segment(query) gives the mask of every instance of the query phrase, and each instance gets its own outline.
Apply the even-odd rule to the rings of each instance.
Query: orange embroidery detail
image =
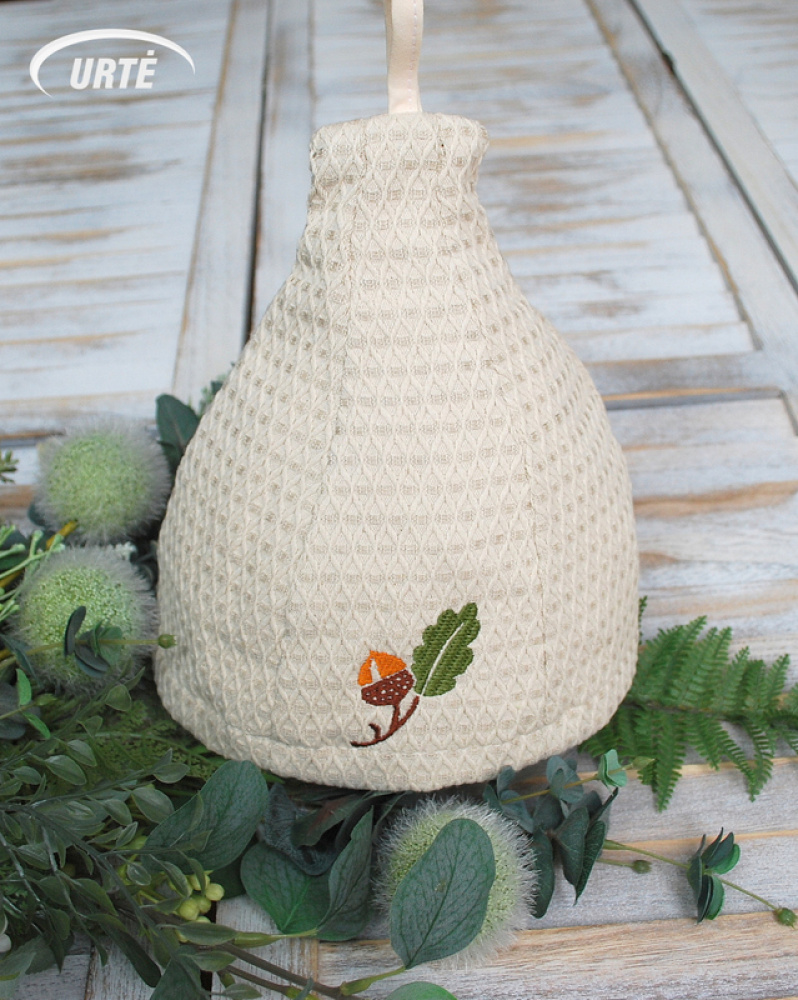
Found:
[[[355,748],[372,746],[389,738],[410,719],[418,706],[421,697],[435,697],[445,694],[455,687],[457,677],[465,672],[473,659],[473,652],[469,647],[480,631],[476,604],[468,603],[456,614],[451,608],[443,612],[436,623],[423,631],[422,643],[413,650],[413,670],[400,658],[391,654],[372,650],[360,668],[358,676],[362,700],[368,704],[383,707],[391,706],[393,710],[388,729],[383,734],[382,727],[374,723],[368,723],[375,736],[369,741],[349,741]],[[415,686],[416,693],[408,710],[402,716],[401,703]],[[375,670],[379,678],[375,681]]]

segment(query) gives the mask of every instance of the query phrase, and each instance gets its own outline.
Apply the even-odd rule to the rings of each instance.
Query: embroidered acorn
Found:
[[[413,687],[415,679],[402,659],[391,654],[371,651],[367,659],[360,668],[358,683],[362,686],[361,696],[364,701],[374,705],[397,705]],[[381,680],[373,681],[375,667]]]
[[[375,706],[392,706],[394,711],[388,730],[383,734],[380,726],[373,723],[369,724],[375,735],[375,739],[365,742],[352,742],[352,746],[369,746],[387,739],[408,720],[415,710],[420,699],[417,694],[407,712],[403,717],[400,711],[401,702],[412,689],[415,683],[415,678],[402,659],[391,654],[371,650],[360,669],[357,681],[361,687],[361,696],[364,701]],[[380,680],[374,680],[375,670]]]

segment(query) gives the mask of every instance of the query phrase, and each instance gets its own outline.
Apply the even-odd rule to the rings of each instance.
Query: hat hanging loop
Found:
[[[418,70],[423,28],[423,0],[384,0],[387,50],[389,113],[397,114],[421,112],[418,78]]]

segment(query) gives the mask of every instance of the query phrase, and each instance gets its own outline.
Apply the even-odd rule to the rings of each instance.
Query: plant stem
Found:
[[[548,794],[550,789],[547,787],[534,792],[517,796],[510,799],[503,800],[504,804],[509,804],[523,801]],[[584,778],[564,785],[562,789],[567,789],[580,787],[593,781],[598,780],[598,771]],[[620,767],[611,770],[606,773],[609,775],[628,773],[626,768]]]
[[[636,854],[641,854],[664,863],[687,870],[689,868],[689,864],[654,852],[624,844],[611,840],[606,840],[603,849],[613,851],[624,851]],[[724,885],[740,892],[759,902],[772,911],[778,911],[780,907],[751,891],[718,875],[714,875]]]
[[[225,943],[216,947],[227,952],[240,960],[302,987],[306,986],[307,978],[292,972],[266,960],[252,954],[230,943]],[[313,989],[324,996],[339,1000],[347,995],[340,988],[314,982]],[[355,996],[352,1000],[364,1000]],[[233,969],[228,969],[236,974]]]
[[[350,997],[357,994],[362,990],[367,989],[376,982],[399,974],[407,970],[405,966],[401,966],[393,970],[352,981],[342,983],[339,989],[344,996]]]

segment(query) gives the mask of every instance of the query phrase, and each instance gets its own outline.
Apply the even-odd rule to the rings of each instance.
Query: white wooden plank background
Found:
[[[613,407],[610,418],[631,466],[641,551],[641,591],[649,596],[646,631],[704,613],[764,657],[790,651],[798,663],[798,593],[796,392],[798,388],[798,301],[756,218],[628,0],[428,0],[422,72],[424,108],[465,114],[483,120],[493,140],[482,170],[480,193],[512,268],[529,297],[552,318],[587,363]],[[728,916],[696,929],[689,891],[674,870],[658,870],[642,879],[621,868],[601,868],[577,908],[561,890],[544,922],[531,922],[514,947],[490,966],[465,973],[423,972],[466,999],[586,996],[608,998],[795,998],[798,985],[796,935],[730,892]],[[372,0],[296,0],[272,3],[252,316],[257,319],[291,265],[307,193],[307,138],[319,123],[385,111],[381,6]],[[649,790],[633,782],[614,806],[612,836],[685,859],[703,834],[731,827],[744,847],[738,880],[787,905],[798,906],[798,884],[784,876],[798,866],[794,798],[798,767],[792,757],[778,761],[772,783],[753,805],[737,772],[692,764],[667,813],[654,813]],[[247,296],[232,278],[225,282],[227,307],[208,294],[208,281],[227,273],[221,255],[229,237],[243,260],[255,209],[218,240],[197,239],[227,216],[213,190],[229,188],[229,169],[249,178],[254,168],[252,146],[239,158],[217,154],[208,129],[202,199],[196,203],[192,247],[183,256],[182,318],[172,330],[173,358],[186,385],[215,363],[212,326],[228,307],[240,330]],[[779,94],[785,93],[785,122],[794,80],[785,56],[768,77],[766,43],[787,54],[798,11],[791,0],[766,0],[767,16],[738,0],[661,0],[696,20],[702,41],[725,69],[729,39],[719,51],[710,21],[720,16],[742,52],[747,24],[758,24],[756,94],[769,96],[770,124],[737,74],[733,82],[768,141],[776,143]],[[32,980],[21,994],[24,1000],[127,1000],[149,995],[120,960],[103,969],[79,954],[69,961],[69,978]],[[370,941],[331,946],[304,942],[283,950],[284,960],[331,983],[392,964],[377,921]],[[17,402],[14,433],[39,433],[80,407],[57,400],[42,417],[37,392]],[[220,905],[219,918],[251,929],[265,919],[249,904]],[[94,348],[77,313],[70,328],[75,358],[89,359]],[[151,399],[144,390],[120,399],[150,416]],[[95,301],[64,274],[73,305]],[[236,104],[219,79],[216,109]],[[112,389],[102,383],[94,402],[113,403]],[[25,491],[7,491],[8,506],[20,505]],[[29,481],[31,455],[25,453],[21,482]],[[373,991],[380,997],[399,984],[391,980]],[[228,57],[235,20],[226,18]],[[17,1],[3,6],[13,12],[34,7]],[[152,288],[177,278],[155,274]],[[258,21],[254,3],[239,15]],[[64,185],[76,168],[63,162]],[[180,32],[180,17],[162,33]],[[253,103],[245,114],[252,137]]]

